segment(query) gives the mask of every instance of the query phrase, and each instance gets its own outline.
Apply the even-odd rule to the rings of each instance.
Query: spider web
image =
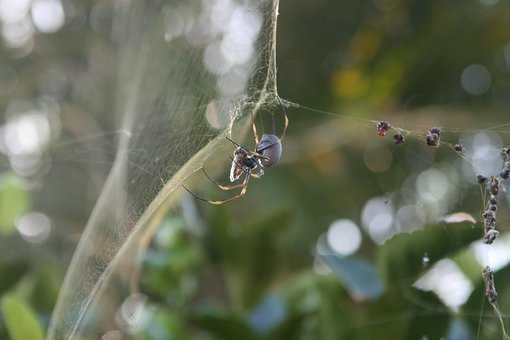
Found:
[[[138,255],[146,246],[163,217],[177,205],[181,184],[185,182],[196,186],[200,176],[193,176],[203,165],[215,161],[213,155],[226,153],[230,146],[223,137],[229,135],[241,142],[250,124],[250,118],[262,110],[275,111],[279,104],[276,98],[275,36],[278,0],[245,1],[218,1],[214,2],[186,1],[157,2],[141,5],[135,1],[117,2],[115,10],[114,34],[116,41],[117,79],[113,113],[113,133],[92,136],[89,144],[84,138],[62,145],[64,161],[78,161],[105,165],[105,171],[112,167],[68,271],[53,317],[48,339],[98,337],[113,324],[114,313],[127,294],[117,292],[115,288],[124,287],[136,271]],[[227,3],[227,13],[240,15],[252,25],[252,31],[243,31],[243,37],[251,41],[253,52],[249,59],[236,50],[237,44],[246,44],[245,40],[230,36],[228,31],[218,28],[222,15],[217,9]],[[285,101],[289,108],[304,112],[323,114],[341,122],[349,121],[357,123],[355,131],[366,128],[365,132],[373,131],[375,121],[315,109],[290,101]],[[424,133],[431,124],[404,126],[397,122],[395,126],[412,138],[423,141]],[[470,130],[443,128],[453,139],[444,138],[443,145],[451,149],[457,136]],[[287,162],[302,156],[298,141],[292,140]],[[485,129],[502,133],[508,132],[504,124]],[[76,151],[68,151],[76,144]]]
[[[264,107],[275,105],[276,92],[274,43],[278,0],[253,0],[249,1],[188,1],[152,2],[122,1],[116,2],[113,30],[116,45],[117,76],[113,118],[116,132],[113,165],[73,257],[56,305],[48,333],[48,339],[68,339],[100,336],[114,316],[111,312],[123,297],[111,293],[103,294],[105,289],[114,286],[120,272],[133,272],[138,253],[168,210],[175,206],[184,180],[195,181],[190,176],[216,150],[226,144],[225,134],[241,141],[252,117]],[[226,12],[230,13],[229,19],[220,15]]]

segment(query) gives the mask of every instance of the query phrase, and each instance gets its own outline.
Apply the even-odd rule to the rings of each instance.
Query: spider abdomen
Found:
[[[260,161],[264,167],[270,167],[278,163],[281,158],[282,154],[282,144],[280,138],[275,135],[271,134],[263,134],[256,148],[256,152],[265,157]]]

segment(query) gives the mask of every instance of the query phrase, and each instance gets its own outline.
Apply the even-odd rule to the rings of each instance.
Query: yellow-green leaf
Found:
[[[44,340],[44,333],[34,312],[26,303],[15,296],[11,295],[3,298],[1,304],[1,309],[6,327],[10,336],[10,340]]]
[[[0,177],[0,234],[11,234],[15,229],[15,219],[17,218],[27,211],[29,204],[29,197],[20,179],[16,175],[8,173],[10,174],[2,174]]]

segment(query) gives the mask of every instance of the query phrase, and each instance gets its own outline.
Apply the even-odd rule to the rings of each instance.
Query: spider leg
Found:
[[[289,123],[289,121],[286,107],[283,103],[280,97],[278,95],[278,99],[283,109],[284,119],[284,126],[283,131],[281,135],[280,140],[283,141],[286,135],[287,130]]]
[[[254,117],[253,116],[252,123],[252,128],[255,140],[255,145],[258,145],[259,143],[259,139],[256,126]]]
[[[264,175],[264,171],[263,168],[259,168],[259,170],[255,172],[253,171],[251,172],[251,176],[254,178],[259,178],[263,176]]]
[[[214,205],[221,205],[232,201],[241,197],[245,195],[248,187],[248,183],[251,176],[252,175],[248,172],[242,183],[242,190],[237,194],[227,199],[223,200],[214,201],[205,199],[199,196],[193,192],[184,185],[182,185],[185,190],[189,193],[196,199]]]
[[[255,152],[249,151],[250,155],[255,158],[269,160],[269,157],[267,156],[262,155],[258,153],[268,148],[269,147],[275,145],[273,144],[270,145],[262,149],[257,152]]]
[[[202,167],[202,171],[208,180],[214,184],[220,189],[224,191],[234,190],[235,189],[240,188],[244,185],[243,183],[239,183],[234,185],[222,185],[220,184],[209,175],[205,168]]]
[[[226,139],[231,142],[234,146],[238,147],[242,147],[241,145],[233,140],[227,136],[225,136]]]
[[[255,140],[255,144],[256,146],[259,142],[259,139],[257,131],[257,128],[255,122],[255,116],[252,111],[251,114],[251,123],[254,136]]]
[[[283,141],[286,135],[287,129],[289,124],[289,120],[286,112],[284,112],[284,121],[285,119],[284,127],[280,140]]]
[[[246,194],[248,187],[248,180],[250,177],[251,176],[246,176],[246,180],[242,183],[244,183],[244,186],[242,190],[236,195],[228,199],[220,201],[209,201],[209,203],[215,205],[219,205],[227,203],[237,199],[240,198]]]

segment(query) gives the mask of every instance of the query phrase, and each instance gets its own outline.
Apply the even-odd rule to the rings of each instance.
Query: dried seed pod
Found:
[[[488,206],[488,210],[494,212],[494,214],[497,210],[497,199],[495,195],[491,194],[489,199]]]
[[[489,186],[489,190],[491,194],[495,196],[498,195],[499,191],[499,187],[500,185],[498,177],[492,176],[490,178]]]
[[[510,155],[510,146],[506,146],[508,147],[503,147],[501,151],[501,155],[504,161],[507,161],[509,159]]]
[[[461,144],[455,144],[454,146],[454,150],[459,153],[463,153],[464,151],[464,146]]]
[[[496,196],[495,196],[491,194],[490,198],[489,200],[490,204],[495,205],[497,205],[497,200]]]
[[[485,294],[489,302],[492,304],[496,303],[497,299],[497,292],[495,288],[494,277],[493,272],[489,266],[487,266],[483,269],[482,274],[483,280],[485,284]]]
[[[500,176],[502,179],[506,179],[510,178],[510,161],[506,160],[505,161],[502,171],[500,172]],[[508,155],[507,154],[506,159],[508,159]]]
[[[494,211],[489,209],[488,209],[483,212],[482,216],[484,220],[484,224],[490,224],[495,223],[496,219],[496,215]]]
[[[441,129],[436,127],[433,127],[427,131],[426,137],[426,141],[427,145],[437,147],[439,146],[440,142]]]
[[[400,132],[398,133],[393,136],[395,144],[399,145],[405,143],[405,136],[401,133]]]
[[[492,207],[498,207],[493,204],[489,204],[489,208],[484,211],[482,215],[483,219],[484,231],[483,241],[487,244],[492,244],[499,235],[497,228],[496,221],[496,210],[493,210]]]
[[[377,134],[380,136],[386,136],[386,135],[391,128],[391,124],[389,122],[385,121],[380,121],[376,123]]]
[[[441,133],[441,129],[437,127],[434,127],[430,129],[429,132],[435,134],[439,135],[440,137]]]
[[[479,184],[485,184],[487,180],[487,177],[484,176],[479,174],[478,176],[477,174],[477,180]]]
[[[506,179],[510,178],[510,169],[503,169],[505,170],[501,171],[499,175],[501,178],[506,180]]]
[[[499,236],[499,231],[498,231],[494,229],[490,229],[485,232],[483,238],[483,242],[486,244],[492,244]]]
[[[440,138],[441,137],[437,134],[433,133],[427,133],[426,137],[426,141],[427,145],[436,147],[439,146]]]

